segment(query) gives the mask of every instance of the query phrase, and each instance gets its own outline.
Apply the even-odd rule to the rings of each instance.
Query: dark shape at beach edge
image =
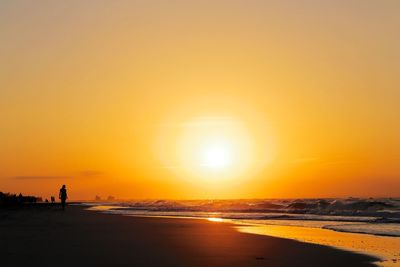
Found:
[[[0,206],[5,207],[12,206],[16,206],[26,204],[31,204],[43,201],[41,197],[31,196],[25,196],[21,194],[21,193],[17,195],[17,194],[6,193],[0,192]]]

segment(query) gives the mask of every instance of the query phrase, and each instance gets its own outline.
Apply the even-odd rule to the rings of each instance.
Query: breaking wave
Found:
[[[100,206],[109,205],[108,212],[129,215],[162,216],[197,217],[205,218],[212,217],[242,221],[249,220],[255,223],[291,225],[310,227],[318,227],[338,231],[371,234],[377,235],[400,236],[400,199],[394,198],[367,199],[357,198],[348,198],[346,199],[268,199],[249,200],[245,199],[233,200],[184,200],[180,201],[162,200],[147,200],[104,203],[94,202],[85,204],[92,206]]]

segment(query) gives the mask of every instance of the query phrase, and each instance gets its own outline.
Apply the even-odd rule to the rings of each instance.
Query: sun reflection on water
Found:
[[[246,233],[265,235],[293,239],[298,241],[330,246],[351,251],[359,252],[379,257],[381,261],[377,262],[377,266],[388,267],[400,267],[400,254],[399,250],[400,246],[400,237],[379,236],[364,234],[348,233],[338,232],[330,230],[318,228],[293,226],[271,225],[247,225],[245,226],[237,226],[238,231]]]
[[[215,217],[210,217],[212,218],[207,218],[208,221],[215,222],[221,222],[225,221],[221,218]]]

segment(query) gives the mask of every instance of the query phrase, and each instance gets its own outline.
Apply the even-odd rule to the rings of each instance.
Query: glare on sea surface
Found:
[[[207,218],[208,221],[215,222],[223,222],[223,219],[222,218],[212,217],[211,218]]]
[[[245,226],[240,226],[236,227],[240,232],[278,237],[292,239],[304,242],[330,246],[352,251],[369,254],[382,259],[376,263],[378,266],[387,267],[396,267],[400,266],[400,256],[399,252],[400,242],[400,237],[380,236],[364,234],[340,232],[314,227],[307,227],[280,225],[275,225],[271,224],[265,225],[253,224],[247,221]]]

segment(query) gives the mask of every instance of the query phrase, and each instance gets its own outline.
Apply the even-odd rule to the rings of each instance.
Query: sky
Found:
[[[95,195],[132,199],[270,198],[331,197],[400,197],[400,2],[396,0],[297,1],[225,0],[187,1],[183,0],[111,1],[3,1],[0,8],[0,191],[47,196],[56,195],[61,185],[66,183],[71,199],[93,199]]]

